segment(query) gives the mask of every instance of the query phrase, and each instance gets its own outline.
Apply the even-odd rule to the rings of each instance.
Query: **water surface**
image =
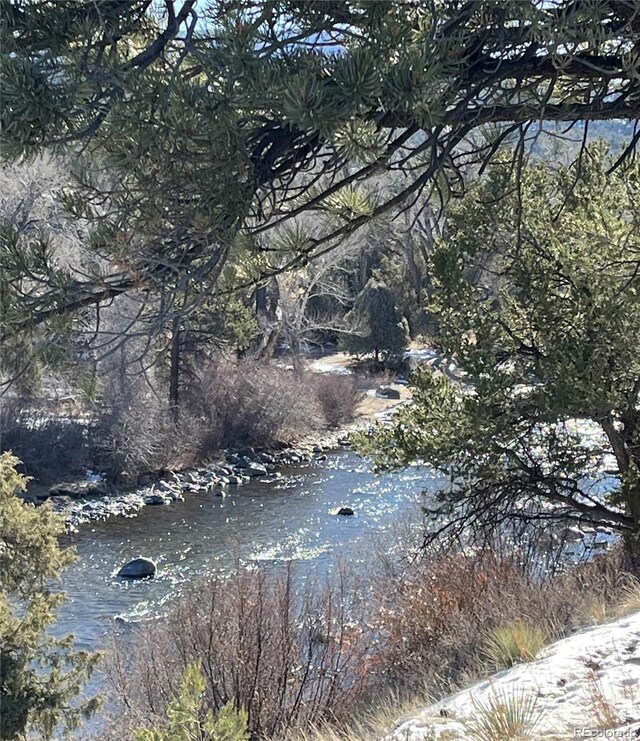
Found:
[[[412,467],[399,472],[376,474],[353,451],[331,453],[325,465],[283,470],[280,480],[270,483],[255,479],[221,497],[212,494],[186,495],[186,501],[168,506],[147,506],[133,518],[120,518],[84,525],[78,533],[68,537],[68,542],[76,546],[79,558],[64,574],[63,586],[68,596],[56,627],[61,633],[73,632],[81,648],[96,648],[114,627],[116,618],[135,619],[160,613],[167,599],[177,594],[182,586],[215,570],[231,569],[236,563],[265,568],[290,560],[296,562],[297,573],[324,576],[334,568],[338,559],[350,561],[357,569],[366,570],[375,548],[394,549],[400,539],[396,525],[401,521],[419,528],[421,493],[437,487],[437,476],[425,468]],[[125,562],[142,555],[158,562],[158,576],[152,580],[126,581],[115,576]],[[335,511],[345,504],[355,509],[354,517],[337,517]]]

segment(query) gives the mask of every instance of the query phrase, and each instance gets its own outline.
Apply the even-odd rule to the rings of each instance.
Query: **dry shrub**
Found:
[[[158,391],[149,385],[143,377],[136,377],[119,386],[114,384],[107,387],[101,423],[104,433],[99,445],[102,459],[102,470],[106,470],[112,478],[119,478],[125,482],[134,482],[137,474],[143,472],[186,467],[195,463],[198,457],[199,439],[201,434],[198,423],[190,417],[183,414],[177,425],[174,421],[166,394]]]
[[[184,468],[195,465],[223,449],[246,446],[268,447],[275,443],[294,443],[309,434],[342,424],[352,417],[358,398],[353,379],[343,377],[324,377],[313,373],[300,374],[270,363],[221,358],[203,363],[190,377],[187,388],[181,389],[177,423],[169,406],[167,381],[157,377],[108,377],[103,384],[104,392],[101,401],[74,410],[73,415],[45,401],[26,404],[19,399],[4,403],[0,422],[2,449],[12,450],[22,459],[29,474],[45,481],[81,475],[89,468],[107,473],[110,478],[126,484],[134,483],[139,473]]]
[[[110,412],[106,424],[108,433],[104,447],[106,460],[115,476],[125,471],[132,478],[141,472],[183,468],[194,465],[224,449],[246,446],[266,447],[277,442],[293,442],[314,431],[327,427],[326,415],[331,412],[331,402],[318,398],[315,376],[298,374],[273,364],[248,360],[233,361],[227,357],[202,364],[192,375],[188,388],[181,391],[177,424],[169,407],[167,389],[159,382],[154,389],[142,378],[130,380],[125,389],[120,389],[105,401]],[[345,400],[338,414],[347,414],[348,398],[345,392]]]
[[[363,395],[358,391],[354,377],[345,375],[316,375],[313,379],[313,387],[315,395],[319,402],[328,427],[336,428],[353,419],[356,407]]]
[[[322,428],[325,423],[322,409],[314,393],[314,386],[308,377],[270,363],[259,362],[251,360],[233,361],[226,357],[201,366],[190,397],[189,410],[202,420],[205,432],[202,443],[204,450],[210,451],[242,445],[265,446],[275,441],[293,442],[309,432]]]
[[[27,405],[20,399],[3,401],[0,423],[2,450],[11,450],[22,460],[26,472],[43,484],[83,476],[87,469],[104,472],[112,479],[119,479],[125,483],[135,483],[136,475],[141,472],[189,466],[196,461],[200,431],[192,419],[186,416],[177,426],[173,423],[167,402],[140,378],[128,380],[124,386],[114,383],[106,384],[107,393],[102,403],[66,410],[52,400],[30,401]]]
[[[217,361],[204,364],[191,377],[187,388],[181,389],[177,421],[169,404],[167,383],[161,380],[140,376],[124,379],[114,379],[106,384],[99,422],[102,434],[97,444],[100,469],[125,483],[134,483],[138,473],[185,468],[195,465],[223,449],[247,445],[266,446],[276,441],[292,441],[325,425],[322,409],[314,393],[314,386],[307,379],[277,366],[251,361],[234,361],[222,358]]]
[[[507,623],[527,622],[551,640],[556,640],[588,622],[588,608],[595,596],[611,603],[626,581],[621,565],[622,554],[614,553],[597,557],[592,562],[576,566],[564,573],[548,576],[522,566],[516,559],[498,558],[490,552],[472,556],[446,553],[430,558],[425,557],[394,573],[385,572],[377,591],[381,606],[377,620],[378,629],[383,637],[382,648],[370,667],[381,685],[389,684],[410,689],[413,683],[426,683],[439,691],[444,691],[487,668],[486,649],[489,636]]]
[[[185,593],[162,620],[141,626],[133,637],[134,648],[122,646],[109,670],[115,695],[121,702],[123,712],[113,738],[127,738],[128,728],[160,720],[169,701],[177,693],[179,680],[188,665],[197,660],[206,679],[206,706],[216,711],[231,700],[247,710],[251,733],[258,738],[269,736],[282,737],[286,730],[319,721],[331,714],[336,705],[348,704],[359,694],[366,679],[361,672],[366,647],[363,634],[354,619],[355,590],[347,591],[345,580],[339,579],[334,587],[316,588],[295,578],[290,569],[279,575],[239,570],[229,577],[214,576]]]
[[[214,576],[185,593],[161,620],[136,627],[111,661],[109,672],[115,698],[120,701],[109,739],[126,739],[130,728],[160,721],[187,665],[199,660],[207,682],[206,705],[216,711],[231,700],[248,710],[250,728],[255,739],[315,739],[312,728],[320,728],[319,737],[353,739],[344,729],[357,729],[364,739],[371,729],[376,707],[393,691],[395,708],[403,698],[428,698],[444,693],[494,669],[486,662],[487,637],[499,627],[517,620],[537,627],[554,641],[586,623],[586,606],[594,595],[612,605],[628,577],[621,569],[622,554],[607,554],[553,576],[522,567],[521,561],[488,554],[443,553],[413,561],[397,571],[382,571],[366,584],[350,584],[343,570],[333,587],[317,588],[311,582],[295,579],[290,569],[278,572],[236,570],[230,577]]]

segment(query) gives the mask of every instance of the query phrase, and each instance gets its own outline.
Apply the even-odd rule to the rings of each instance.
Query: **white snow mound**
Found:
[[[486,717],[488,710],[519,703],[532,706],[526,730],[519,738],[542,739],[579,738],[640,738],[640,612],[611,623],[580,632],[543,649],[532,662],[517,665],[473,686],[399,720],[395,729],[382,741],[454,741],[464,739],[468,741],[479,738],[473,728],[471,718]]]

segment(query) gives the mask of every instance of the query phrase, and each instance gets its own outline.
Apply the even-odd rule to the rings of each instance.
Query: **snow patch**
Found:
[[[526,698],[535,698],[535,711],[532,715],[533,728],[528,729],[531,738],[635,738],[640,732],[640,612],[612,623],[581,632],[543,649],[534,661],[516,666],[493,676],[399,721],[396,727],[383,741],[472,740],[474,736],[467,725],[470,718],[495,704]]]

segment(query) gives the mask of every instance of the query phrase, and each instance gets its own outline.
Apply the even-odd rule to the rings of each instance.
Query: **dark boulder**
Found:
[[[163,505],[170,504],[171,500],[168,495],[165,495],[161,493],[152,493],[144,497],[145,504],[150,505]]]
[[[345,506],[340,508],[337,513],[338,516],[353,516],[355,513],[353,509],[349,507]]]
[[[248,464],[244,467],[243,471],[246,475],[250,477],[254,477],[263,476],[267,474],[267,470],[263,464],[253,462]]]
[[[157,569],[156,565],[151,559],[140,557],[129,562],[122,567],[118,573],[118,577],[135,579],[146,578],[155,576]]]

